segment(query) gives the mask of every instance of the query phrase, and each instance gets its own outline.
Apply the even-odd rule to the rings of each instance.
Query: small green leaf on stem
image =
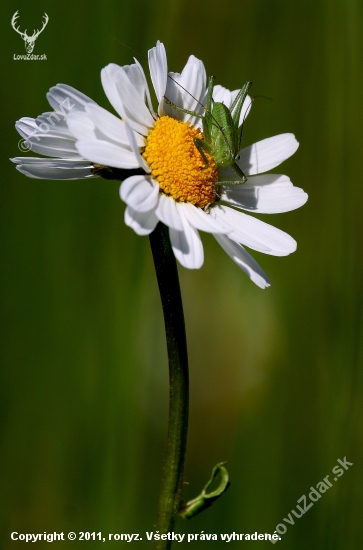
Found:
[[[203,489],[200,495],[199,495],[194,499],[190,501],[180,510],[179,515],[184,519],[190,519],[203,511],[212,505],[214,501],[224,494],[230,485],[229,479],[229,475],[226,468],[224,467],[225,461],[216,465],[213,470],[211,478]],[[208,492],[218,474],[221,478],[219,485],[215,490]]]

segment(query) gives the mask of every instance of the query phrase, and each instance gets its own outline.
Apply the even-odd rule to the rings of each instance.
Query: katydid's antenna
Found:
[[[248,105],[243,117],[242,123],[239,128],[240,135],[239,136],[238,147],[240,150],[242,140],[244,125],[246,118],[250,111],[252,106],[253,100],[254,102],[255,97],[252,97],[250,102],[249,105]]]
[[[254,96],[252,99],[253,102],[256,98],[263,98],[268,100],[273,101],[273,98],[263,95],[259,95],[261,94]]]
[[[111,36],[111,38],[123,46],[137,55],[141,57],[145,60],[148,61],[146,57],[142,54],[133,48],[124,43],[118,39],[114,37]]]
[[[185,88],[178,82],[168,74],[167,76],[175,83],[180,87],[196,101],[205,111],[209,113],[209,110],[196,98]]]
[[[242,123],[240,127],[240,131],[239,144],[239,148],[241,145],[242,137],[244,126],[245,120],[251,109],[252,105],[256,98],[264,98],[268,100],[273,101],[273,99],[267,96],[261,95],[260,94],[250,98],[251,100],[245,112]]]

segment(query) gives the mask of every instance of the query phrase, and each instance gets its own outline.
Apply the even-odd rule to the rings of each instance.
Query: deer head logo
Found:
[[[20,34],[23,39],[25,43],[25,48],[27,53],[32,53],[34,48],[35,42],[41,32],[43,31],[49,20],[48,16],[45,12],[44,16],[43,27],[39,30],[34,30],[33,35],[28,37],[27,31],[21,32],[17,26],[16,28],[16,21],[19,16],[17,10],[12,17],[11,24],[15,31]]]

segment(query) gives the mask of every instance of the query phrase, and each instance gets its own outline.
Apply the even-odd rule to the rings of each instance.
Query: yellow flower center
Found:
[[[166,194],[181,202],[189,202],[199,207],[203,208],[217,199],[216,195],[213,190],[213,186],[218,180],[218,174],[216,165],[212,157],[206,153],[207,158],[209,162],[207,168],[203,158],[194,143],[194,138],[203,139],[201,131],[186,123],[178,121],[166,115],[157,120],[154,127],[146,139],[146,144],[143,155],[151,169],[151,175],[159,184],[161,190]]]

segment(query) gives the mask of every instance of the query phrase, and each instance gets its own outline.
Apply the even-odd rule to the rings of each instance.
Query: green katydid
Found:
[[[203,139],[195,138],[194,143],[204,160],[205,164],[204,169],[210,164],[205,153],[211,154],[218,168],[226,168],[230,166],[241,179],[238,181],[223,181],[224,184],[244,184],[247,180],[245,175],[237,164],[240,157],[241,145],[244,121],[240,124],[239,122],[242,108],[252,82],[247,81],[238,93],[229,110],[223,103],[213,101],[214,78],[212,75],[208,81],[208,86],[206,106],[204,107],[205,113],[203,116],[197,113],[177,106],[164,96],[166,103],[178,111],[202,118],[203,132]],[[218,182],[214,185],[216,186],[221,182]]]

